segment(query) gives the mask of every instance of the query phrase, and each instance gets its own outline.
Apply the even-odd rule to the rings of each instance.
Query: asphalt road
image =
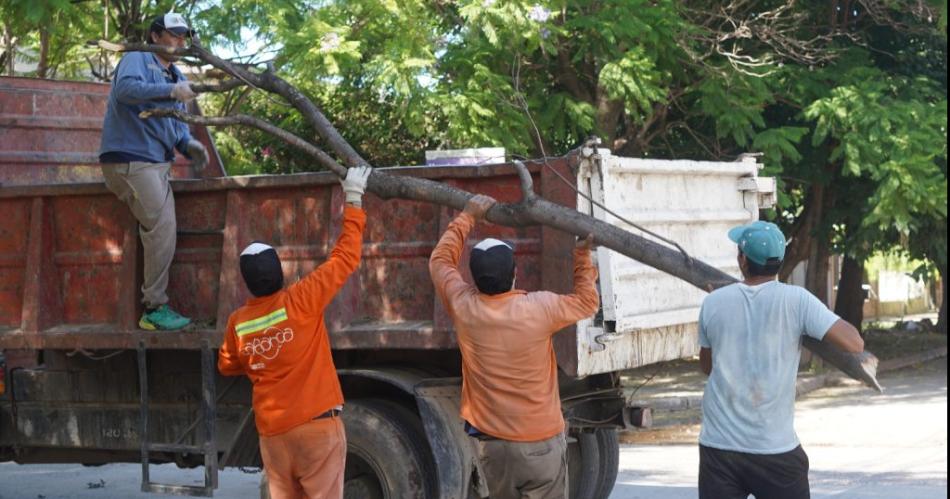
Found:
[[[799,436],[810,457],[812,498],[925,499],[947,499],[947,359],[939,359],[919,367],[885,374],[880,378],[887,392],[879,396],[864,388],[851,386],[818,390],[798,402],[796,419]],[[621,450],[621,471],[611,499],[676,499],[697,497],[695,483],[698,466],[698,451],[695,443],[696,427],[680,427],[656,436],[662,443],[624,445]],[[139,493],[140,467],[132,464],[89,467],[74,465],[21,465],[0,462],[0,499],[113,499],[173,497]],[[234,499],[256,499],[259,475],[230,470],[221,475],[216,497]],[[202,470],[180,470],[172,465],[152,466],[153,480],[197,485],[202,479]]]
[[[852,386],[820,389],[799,400],[796,406],[796,426],[799,437],[810,459],[810,479],[813,499],[870,499],[947,499],[947,361],[944,357],[921,366],[882,374],[880,379],[886,392],[879,395],[868,389]],[[697,427],[680,427],[658,437],[673,444],[628,444],[621,449],[621,471],[611,499],[695,499],[698,468]]]

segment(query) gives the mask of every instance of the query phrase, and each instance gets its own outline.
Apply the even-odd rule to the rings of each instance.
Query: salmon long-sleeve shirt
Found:
[[[268,296],[252,298],[230,316],[218,360],[218,371],[227,376],[246,374],[253,384],[253,405],[258,433],[264,437],[283,433],[343,403],[343,397],[331,355],[328,333],[324,323],[323,312],[360,262],[362,237],[366,216],[361,208],[345,206],[342,233],[327,260],[297,283]]]
[[[574,249],[574,292],[566,296],[544,291],[534,292],[515,290],[496,295],[481,294],[475,286],[464,281],[458,268],[465,241],[476,221],[464,211],[449,226],[431,255],[429,267],[436,291],[453,319],[462,356],[462,388],[461,417],[483,433],[505,440],[527,442],[545,440],[564,430],[557,379],[556,361],[552,338],[557,331],[595,313],[599,306],[599,298],[595,285],[597,275],[588,250]]]

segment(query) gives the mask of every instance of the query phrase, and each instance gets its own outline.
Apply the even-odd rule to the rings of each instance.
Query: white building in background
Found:
[[[863,284],[867,293],[864,308],[864,320],[886,317],[900,317],[906,315],[936,311],[939,304],[935,302],[931,292],[932,284],[938,291],[941,283],[932,283],[927,281],[914,279],[907,270],[898,270],[885,268],[873,275],[867,275],[869,283]],[[834,309],[837,292],[837,286],[841,268],[841,256],[832,256],[829,262],[829,270],[825,284],[828,300],[826,304],[829,308]],[[804,260],[796,266],[787,283],[805,287],[808,262]],[[939,300],[939,291],[936,296]]]

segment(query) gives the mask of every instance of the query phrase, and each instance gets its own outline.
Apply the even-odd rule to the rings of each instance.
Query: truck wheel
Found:
[[[576,442],[568,444],[569,499],[593,499],[598,486],[600,462],[598,439],[594,433],[582,431],[576,434]]]
[[[344,499],[426,499],[434,496],[434,464],[421,421],[413,412],[396,403],[380,399],[360,399],[347,402],[343,415],[347,441],[347,451],[344,490]]]
[[[599,476],[597,486],[593,496],[594,499],[607,499],[614,487],[618,473],[619,465],[619,437],[616,429],[610,428],[602,428],[595,431],[598,445],[599,460],[599,467],[598,472]]]

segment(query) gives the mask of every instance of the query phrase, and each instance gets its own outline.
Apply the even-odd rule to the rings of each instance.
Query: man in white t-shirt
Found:
[[[800,444],[793,425],[796,381],[803,335],[830,342],[844,351],[858,353],[863,351],[864,343],[856,329],[836,315],[807,290],[779,282],[776,278],[785,254],[785,237],[775,224],[758,221],[729,230],[729,238],[739,246],[738,262],[745,280],[714,291],[704,300],[699,320],[700,363],[703,372],[709,375],[703,398],[703,420],[700,439],[699,499],[746,499],[750,493],[759,499],[809,499],[808,459]]]

